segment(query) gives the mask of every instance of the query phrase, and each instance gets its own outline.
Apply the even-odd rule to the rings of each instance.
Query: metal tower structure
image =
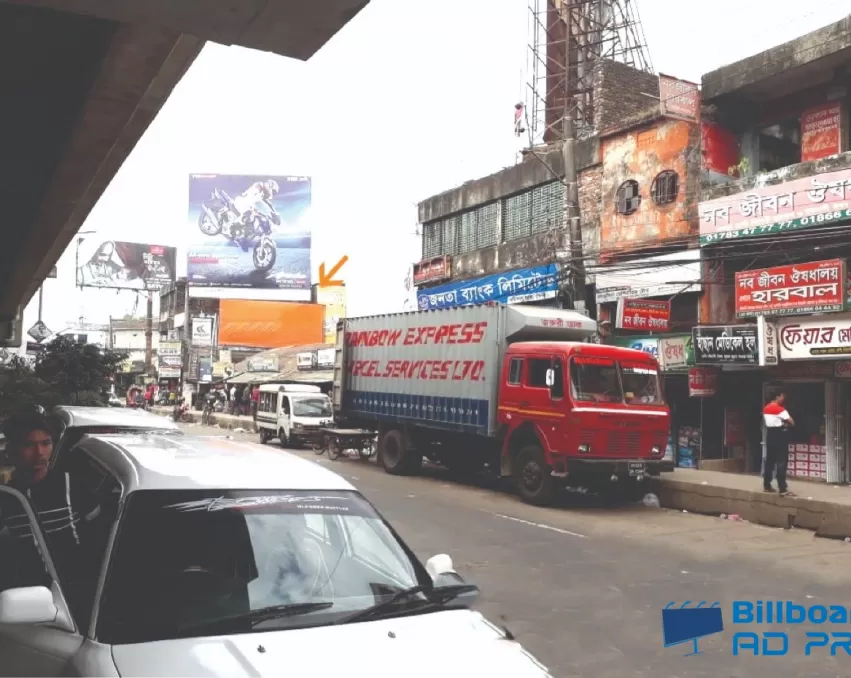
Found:
[[[532,147],[565,141],[565,117],[572,116],[576,137],[580,138],[594,133],[595,107],[595,75],[605,61],[615,61],[649,73],[653,72],[635,0],[529,0],[529,50],[527,64],[527,125]]]

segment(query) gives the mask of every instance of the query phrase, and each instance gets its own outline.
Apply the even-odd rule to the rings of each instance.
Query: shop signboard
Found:
[[[832,102],[807,109],[801,116],[801,162],[808,162],[821,159],[840,153],[841,107],[840,102]]]
[[[728,325],[726,326],[701,326],[693,328],[692,335],[695,354],[695,361],[697,365],[756,365],[758,361],[758,338],[757,325]]]
[[[689,335],[682,335],[671,337],[660,337],[658,340],[658,350],[660,366],[663,371],[669,371],[682,370],[694,364],[693,338]]]
[[[781,360],[807,360],[848,358],[851,354],[851,313],[833,316],[825,316],[802,319],[796,318],[785,318],[777,322]]]
[[[186,379],[196,381],[198,380],[199,364],[199,350],[192,348],[189,352],[189,359]]]
[[[559,268],[555,263],[531,268],[522,269],[491,275],[476,279],[449,283],[417,292],[418,306],[420,310],[431,310],[494,302],[508,304],[525,303],[555,298],[558,293],[560,278]]]
[[[643,299],[632,299],[620,298],[618,302],[616,320],[616,329],[620,329],[662,332],[668,331],[670,323],[671,305],[670,301]]]
[[[842,311],[845,306],[845,287],[847,283],[844,260],[833,259],[820,261],[739,272],[735,274],[735,307],[737,319],[765,315],[793,315]]]
[[[297,369],[302,371],[306,370],[323,369],[333,368],[335,359],[335,348],[304,352],[297,354]]]
[[[445,280],[449,278],[450,274],[450,258],[446,255],[433,258],[413,264],[413,281],[415,285]]]
[[[247,372],[278,372],[279,364],[277,357],[273,355],[257,355],[247,359]]]
[[[612,338],[611,344],[615,346],[641,351],[650,355],[659,360],[659,338],[653,337],[629,337],[621,336]]]
[[[704,202],[699,204],[700,226],[700,245],[704,246],[727,240],[773,235],[841,222],[851,218],[851,169],[843,169],[761,188]]]
[[[717,395],[720,370],[714,367],[693,367],[689,369],[689,393],[690,397],[712,397]]]
[[[608,266],[600,266],[596,268],[596,299],[598,304],[617,302],[620,298],[630,299],[644,299],[656,297],[668,297],[685,293],[700,292],[702,276],[700,254],[700,250],[685,250],[667,254],[644,258],[639,260]]]
[[[193,347],[212,347],[213,343],[213,317],[199,316],[191,318],[191,342]]]
[[[213,377],[212,359],[208,356],[204,357],[199,357],[198,366],[198,381],[203,382],[211,382]]]
[[[757,323],[759,346],[759,366],[772,366],[779,364],[779,344],[778,331],[775,322],[764,317],[760,316]]]
[[[164,340],[160,340],[158,348],[158,354],[160,357],[173,356],[181,357],[182,353],[182,345],[180,341]]]
[[[701,99],[698,84],[661,74],[659,74],[660,110],[661,115],[690,122],[698,122],[700,118]]]

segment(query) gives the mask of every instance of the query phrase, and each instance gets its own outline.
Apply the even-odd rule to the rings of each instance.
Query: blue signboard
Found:
[[[495,274],[475,279],[455,282],[417,291],[418,306],[421,311],[495,302],[507,304],[521,303],[557,297],[559,285],[559,270],[556,264],[547,265]]]

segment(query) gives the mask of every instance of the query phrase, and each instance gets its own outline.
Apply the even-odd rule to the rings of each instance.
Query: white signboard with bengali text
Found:
[[[807,318],[785,318],[777,321],[777,330],[781,360],[801,360],[848,359],[851,355],[851,314],[837,314]]]

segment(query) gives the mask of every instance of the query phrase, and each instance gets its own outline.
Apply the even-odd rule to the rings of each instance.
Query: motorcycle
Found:
[[[191,421],[191,416],[189,412],[189,407],[188,403],[185,402],[175,405],[173,412],[173,420],[176,422],[180,422],[187,423]]]
[[[280,216],[275,213],[267,216],[254,208],[241,216],[227,193],[219,189],[215,189],[210,200],[202,204],[202,209],[198,219],[198,225],[201,232],[208,236],[222,235],[246,252],[252,249],[252,259],[255,270],[262,273],[267,273],[273,268],[276,261],[277,250],[275,242],[271,237],[272,225],[280,226]]]

